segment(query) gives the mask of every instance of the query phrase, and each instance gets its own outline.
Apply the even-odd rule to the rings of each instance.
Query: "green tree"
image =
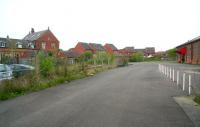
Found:
[[[176,56],[176,50],[177,49],[173,48],[166,51],[167,52],[167,56],[172,59],[174,59]]]
[[[39,60],[40,58],[39,63],[40,61],[39,66],[40,72],[42,76],[46,77],[50,76],[50,74],[54,71],[55,67],[55,58],[54,60],[53,56],[49,56],[49,55],[43,52],[39,52]]]
[[[131,58],[130,61],[133,62],[140,62],[144,60],[144,55],[141,53],[134,53]]]

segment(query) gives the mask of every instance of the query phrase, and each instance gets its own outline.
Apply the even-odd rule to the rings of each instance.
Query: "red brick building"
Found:
[[[49,29],[43,31],[35,32],[33,28],[32,28],[30,33],[23,38],[22,40],[20,39],[12,39],[7,36],[7,38],[0,38],[0,63],[1,63],[5,62],[5,59],[9,59],[9,63],[20,63],[25,60],[28,61],[35,56],[36,53],[40,50],[46,51],[47,52],[51,52],[56,55],[59,56],[59,41]]]
[[[92,48],[90,47],[88,43],[80,42],[79,41],[75,47],[74,49],[73,47],[73,51],[77,52],[77,53],[81,54],[85,52],[93,52]]]
[[[198,37],[193,39],[187,42],[176,47],[177,51],[177,62],[182,63],[200,64],[200,36]]]
[[[28,44],[27,44],[29,48],[32,48],[38,50],[43,50],[48,52],[52,52],[53,53],[58,52],[59,48],[59,42],[57,38],[55,36],[50,30],[49,28],[46,30],[41,31],[37,32],[35,32],[33,28],[32,28],[30,33],[23,38],[23,40],[27,41]]]
[[[97,52],[105,52],[105,48],[100,44],[93,43],[89,43],[90,48],[91,48],[93,53],[95,54]]]
[[[134,47],[126,47],[123,49],[119,50],[119,52],[123,55],[127,56],[131,56],[134,52]]]
[[[117,48],[112,44],[105,44],[104,47],[107,53],[112,54],[119,54],[119,52]]]

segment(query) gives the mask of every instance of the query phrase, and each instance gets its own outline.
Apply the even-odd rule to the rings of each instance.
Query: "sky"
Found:
[[[119,49],[129,46],[133,46],[136,48],[155,47],[157,51],[164,51],[177,46],[200,35],[200,0],[0,0],[0,37],[6,37],[8,34],[10,38],[22,39],[33,28],[37,31],[45,30],[49,27],[60,42],[60,48],[64,50],[75,47],[78,42],[99,43],[103,45],[106,43],[112,43]]]

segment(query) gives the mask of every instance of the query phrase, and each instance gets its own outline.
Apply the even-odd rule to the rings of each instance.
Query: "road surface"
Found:
[[[193,127],[193,124],[178,104],[174,101],[172,97],[182,95],[181,91],[172,85],[171,82],[159,73],[157,64],[153,63],[135,63],[135,64],[125,67],[115,69],[100,73],[94,76],[71,82],[71,83],[54,87],[10,100],[2,102],[0,102],[0,127]]]

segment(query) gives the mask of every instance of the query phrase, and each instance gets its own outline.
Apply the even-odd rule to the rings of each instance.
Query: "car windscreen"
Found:
[[[6,68],[5,65],[0,65],[0,72],[6,72]]]

